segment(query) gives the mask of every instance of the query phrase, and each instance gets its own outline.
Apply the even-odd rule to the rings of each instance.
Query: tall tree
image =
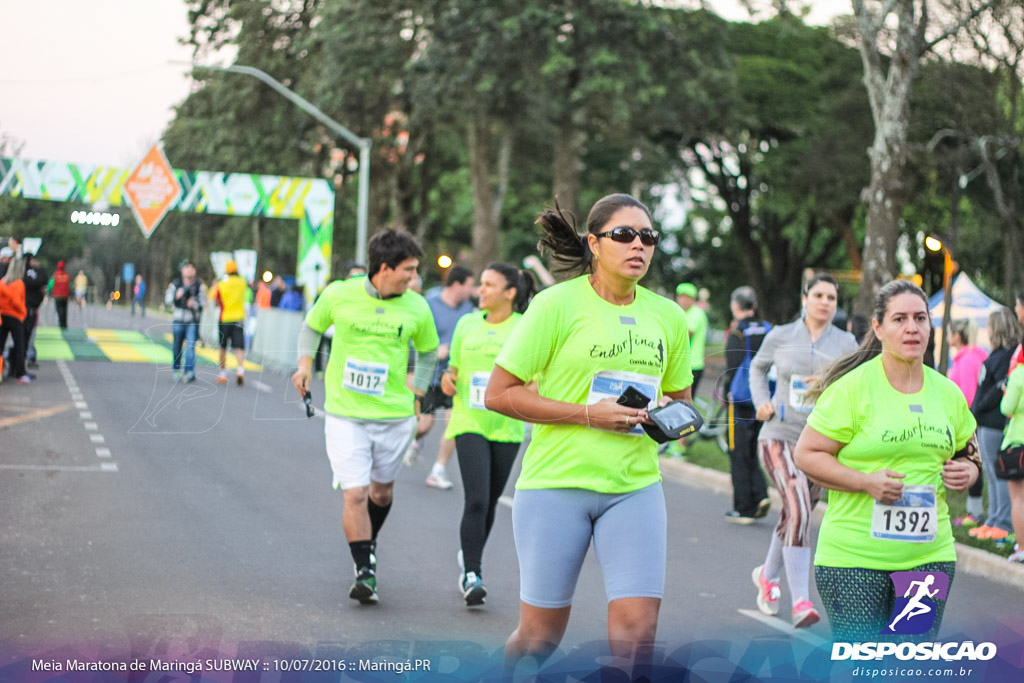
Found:
[[[991,131],[976,137],[974,141],[988,187],[991,191],[1002,228],[1005,247],[1003,251],[1003,292],[1006,301],[1012,300],[1024,282],[1024,273],[1019,256],[1024,245],[1024,219],[1020,218],[1024,205],[1024,96],[1024,4],[1007,2],[999,4],[985,21],[970,27],[969,36],[976,51],[978,61],[992,73],[998,82],[996,107],[999,115]]]
[[[852,0],[858,35],[858,43],[875,131],[869,154],[871,177],[866,193],[866,232],[863,251],[863,272],[855,309],[862,313],[870,313],[875,291],[899,272],[895,259],[901,214],[907,200],[904,184],[906,166],[911,93],[923,59],[936,46],[956,34],[999,0]],[[939,21],[931,23],[937,13]]]
[[[705,236],[695,241],[684,235],[682,241],[698,251],[709,241],[718,258],[727,248],[742,267],[742,281],[758,290],[764,315],[775,322],[791,319],[798,311],[801,278],[806,267],[831,268],[848,267],[847,245],[856,242],[853,225],[859,189],[868,177],[861,152],[870,136],[870,119],[863,93],[854,83],[859,64],[856,52],[835,41],[825,29],[807,27],[794,16],[783,16],[760,24],[730,24],[725,44],[733,59],[736,79],[731,93],[719,103],[720,109],[699,128],[687,131],[685,159],[698,173],[690,176],[694,186],[708,185],[713,191],[702,201],[705,221],[716,205],[723,214],[716,226],[715,220],[690,229]]]

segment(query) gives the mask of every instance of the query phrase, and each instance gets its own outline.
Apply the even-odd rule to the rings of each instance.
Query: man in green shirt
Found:
[[[686,317],[690,346],[691,369],[693,376],[693,383],[691,387],[692,396],[696,397],[697,388],[702,376],[705,363],[705,349],[708,326],[708,318],[706,312],[697,303],[698,289],[693,283],[680,283],[676,289],[676,301],[682,309]],[[686,454],[686,438],[670,443],[666,451],[666,455],[681,457]]]
[[[700,381],[705,364],[705,348],[708,329],[708,315],[697,303],[698,289],[693,283],[680,283],[676,289],[676,300],[686,315],[687,325],[689,336],[691,357],[691,369],[693,376],[692,395],[696,396],[697,388]]]
[[[355,566],[356,580],[348,595],[363,604],[377,603],[375,541],[393,502],[393,483],[402,464],[402,457],[413,437],[420,401],[432,377],[439,342],[430,309],[423,297],[409,289],[423,251],[409,233],[390,230],[376,234],[369,242],[369,276],[330,283],[308,313],[298,339],[299,361],[292,382],[301,396],[308,391],[313,358],[321,334],[333,324],[335,330],[325,377],[325,442],[333,473],[333,486],[344,494],[343,525]],[[410,343],[417,353],[412,390],[405,384]]]

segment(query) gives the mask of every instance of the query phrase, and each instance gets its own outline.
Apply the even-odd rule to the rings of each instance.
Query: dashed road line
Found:
[[[24,465],[0,464],[0,470],[20,470],[43,471],[84,472],[114,472],[118,471],[116,463],[99,463],[98,465],[88,466],[52,465]]]
[[[93,420],[93,416],[75,379],[66,362],[59,359],[56,364],[65,382],[74,403],[74,407],[80,411],[79,416],[92,444],[96,445],[95,453],[98,458],[107,459],[111,458],[111,450],[107,447],[98,445],[106,443],[103,435],[99,433],[99,424]],[[51,471],[92,471],[115,472],[119,470],[115,462],[102,462],[97,466],[87,466],[83,467],[69,466],[6,466],[5,469],[37,469]],[[71,407],[66,405],[65,409]]]

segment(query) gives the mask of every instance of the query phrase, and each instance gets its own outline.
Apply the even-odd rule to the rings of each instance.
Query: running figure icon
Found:
[[[924,580],[916,581],[910,583],[903,597],[910,598],[900,613],[889,625],[889,631],[896,632],[895,625],[904,617],[908,621],[914,617],[930,613],[934,609],[933,605],[922,602],[925,598],[934,598],[940,591],[939,587],[932,591],[928,590],[935,582],[934,574],[928,574]],[[911,598],[911,594],[916,588],[916,594]]]

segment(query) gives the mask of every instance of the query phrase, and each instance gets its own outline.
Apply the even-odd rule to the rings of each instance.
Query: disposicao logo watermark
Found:
[[[936,600],[946,600],[949,584],[949,577],[944,572],[923,572],[905,571],[891,573],[890,577],[897,597],[889,623],[880,633],[888,635],[894,634],[917,635],[928,632],[934,624],[937,606]]]

